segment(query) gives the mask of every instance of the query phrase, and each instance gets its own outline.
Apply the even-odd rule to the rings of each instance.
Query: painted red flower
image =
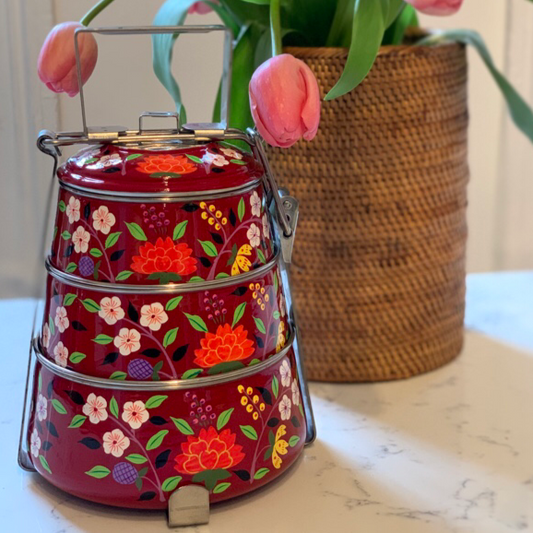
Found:
[[[193,250],[188,247],[186,243],[175,244],[170,237],[166,237],[166,239],[158,238],[155,244],[147,243],[139,248],[139,255],[133,257],[132,270],[139,273],[144,274],[162,273],[164,272],[177,274],[183,276],[193,273],[197,268],[197,260],[191,256]]]
[[[181,444],[182,453],[175,458],[175,470],[183,474],[193,475],[207,470],[224,469],[228,469],[234,467],[244,459],[245,455],[242,451],[242,446],[235,444],[236,435],[231,433],[229,429],[224,429],[220,434],[211,426],[207,429],[201,429],[198,437],[194,436],[188,436],[187,441]]]
[[[200,341],[201,345],[201,349],[195,350],[195,363],[201,367],[205,368],[209,368],[221,363],[243,360],[254,354],[254,342],[246,337],[248,333],[242,325],[233,330],[228,323],[223,326],[219,326],[215,334],[207,332],[205,337]]]
[[[181,175],[191,173],[195,171],[197,167],[190,159],[183,155],[158,154],[145,157],[144,159],[137,164],[137,170],[143,173],[150,174],[158,173],[163,174],[167,173],[172,174],[177,174]]]

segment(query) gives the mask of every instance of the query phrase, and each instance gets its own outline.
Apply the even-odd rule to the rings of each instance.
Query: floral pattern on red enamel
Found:
[[[113,505],[146,509],[161,509],[166,507],[168,498],[175,489],[192,483],[205,486],[214,502],[243,494],[268,482],[287,469],[300,454],[305,438],[305,421],[293,352],[289,351],[283,359],[254,375],[226,383],[187,391],[173,391],[157,393],[99,389],[71,382],[38,364],[34,386],[33,408],[27,438],[31,456],[37,470],[53,484],[75,495],[94,501]]]

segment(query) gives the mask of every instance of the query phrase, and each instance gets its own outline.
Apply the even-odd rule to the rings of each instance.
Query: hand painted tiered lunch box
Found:
[[[81,498],[110,505],[138,509],[168,509],[171,526],[207,522],[210,503],[242,495],[275,479],[295,462],[305,445],[315,439],[312,413],[297,342],[297,332],[287,276],[297,218],[297,200],[279,194],[257,135],[228,129],[223,124],[191,124],[167,130],[144,130],[142,120],[154,115],[177,119],[176,114],[142,114],[138,131],[88,129],[83,111],[83,133],[42,133],[37,145],[57,161],[62,145],[87,145],[58,169],[59,189],[52,245],[46,259],[47,279],[42,321],[31,343],[27,396],[19,457],[21,467],[37,471],[54,485]],[[191,30],[182,28],[161,28],[169,33]],[[118,30],[80,30],[103,33]]]

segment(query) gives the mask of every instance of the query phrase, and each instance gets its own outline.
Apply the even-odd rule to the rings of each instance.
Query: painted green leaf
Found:
[[[145,476],[148,473],[149,469],[148,467],[143,467],[138,473],[138,477],[141,478]]]
[[[221,363],[217,364],[211,367],[207,370],[208,375],[214,375],[233,371],[241,369],[245,367],[244,363],[240,361],[228,361]]]
[[[71,293],[69,293],[65,295],[63,302],[63,306],[67,307],[68,306],[69,306],[76,300],[77,296],[78,295]]]
[[[161,395],[156,395],[151,397],[150,397],[146,403],[145,402],[145,406],[147,409],[151,409],[159,407],[168,397],[169,396]]]
[[[218,254],[216,247],[212,242],[208,241],[204,241],[198,240],[198,241],[201,245],[205,253],[210,257],[216,257]]]
[[[124,372],[120,371],[116,371],[109,376],[109,379],[114,380],[125,380],[127,376],[128,375]]]
[[[248,164],[244,161],[236,159],[231,159],[230,162],[234,164],[242,166]]]
[[[38,391],[39,393],[42,389],[42,374],[43,373],[39,372],[38,377]]]
[[[174,229],[173,236],[173,240],[177,240],[184,236],[188,222],[189,221],[185,220],[177,224]]]
[[[103,253],[97,248],[92,248],[89,252],[90,255],[96,258],[102,257]]]
[[[62,199],[58,204],[58,208],[61,212],[65,212],[66,210],[66,205],[64,201]]]
[[[86,354],[81,353],[76,351],[71,354],[69,358],[70,362],[74,364],[81,362],[82,360],[86,358]]]
[[[279,391],[279,382],[276,376],[274,376],[272,382],[272,391],[276,399],[278,397]]]
[[[175,342],[179,328],[179,326],[168,331],[165,335],[163,341],[163,345],[165,348],[167,347],[174,342]]]
[[[194,283],[206,281],[201,277],[199,276],[194,276],[189,279],[190,284],[191,283]]]
[[[233,407],[222,412],[218,417],[216,426],[218,431],[219,431],[229,422],[232,412],[233,414],[234,409]]]
[[[198,164],[203,164],[203,160],[198,157],[193,155],[187,154],[185,155],[192,161]]]
[[[51,316],[49,316],[48,325],[49,323],[50,334],[53,336],[55,333],[55,327],[54,322]]]
[[[66,230],[61,233],[61,237],[65,240],[68,240],[72,238],[71,234]]]
[[[266,259],[263,252],[258,248],[256,248],[257,258],[258,256],[259,261],[263,264],[267,263],[266,262]]]
[[[50,474],[52,474],[52,472],[49,465],[47,461],[43,455],[39,455],[39,459],[43,468]]]
[[[183,419],[179,419],[172,417],[170,417],[179,431],[183,434],[186,435],[192,435],[195,433],[194,432],[188,422]]]
[[[119,238],[122,232],[113,232],[115,233],[110,233],[106,239],[105,244],[105,249],[107,249],[115,245]]]
[[[138,158],[143,156],[143,154],[133,153],[135,154],[131,154],[126,157],[126,161],[130,161]]]
[[[131,454],[127,456],[126,455],[125,459],[130,462],[134,464],[142,464],[147,463],[148,459],[142,455],[138,454]]]
[[[116,397],[112,397],[110,401],[109,407],[110,411],[113,416],[118,419],[119,417],[119,409],[117,401],[115,398]]]
[[[243,222],[242,221],[245,214],[245,205],[244,198],[241,198],[238,205],[238,213],[239,221]]]
[[[292,447],[296,446],[300,439],[298,436],[292,436],[289,440],[289,446]]]
[[[217,484],[213,490],[213,493],[218,494],[222,493],[223,492],[228,489],[231,485],[231,483],[227,482]]]
[[[180,178],[182,174],[170,172],[156,172],[151,174],[150,175],[151,178]]]
[[[126,225],[132,236],[136,239],[142,241],[147,241],[147,238],[144,232],[140,226],[136,223],[130,223],[126,222]]]
[[[234,312],[234,315],[232,324],[232,328],[236,327],[235,326],[240,320],[243,316],[245,311],[246,306],[246,302],[243,302],[237,306]]]
[[[69,428],[78,428],[82,426],[87,418],[87,417],[83,415],[77,414],[72,419],[68,427]]]
[[[67,410],[66,409],[61,402],[57,399],[52,399],[51,402],[55,410],[60,414],[67,414]]]
[[[128,279],[133,273],[134,272],[127,270],[123,270],[125,271],[121,271],[116,277],[116,280],[120,281]]]
[[[208,329],[205,323],[201,317],[197,315],[191,315],[187,313],[184,313],[193,328],[198,331],[204,332],[208,332]]]
[[[278,291],[279,285],[277,272],[274,272],[274,289],[277,294]]]
[[[255,358],[247,364],[249,365],[247,366],[253,366],[260,363],[261,361],[259,359]]]
[[[250,425],[241,425],[240,428],[244,435],[248,438],[252,440],[257,440],[258,436],[256,431],[254,427]]]
[[[280,319],[280,315],[279,310],[278,312],[277,310],[273,312],[273,317],[275,320],[279,320]]]
[[[103,345],[111,344],[109,343],[113,342],[113,337],[103,334],[99,334],[96,338],[92,339],[95,343]]]
[[[181,379],[192,379],[198,376],[202,373],[202,369],[190,369],[188,370],[182,374]]]
[[[261,333],[266,334],[266,329],[262,319],[255,317],[254,316],[254,320],[256,325],[258,329]]]
[[[254,478],[256,480],[258,480],[264,477],[269,471],[269,469],[267,468],[261,468],[255,473]]]
[[[100,306],[93,300],[89,298],[82,300],[81,301],[81,302],[87,311],[94,313],[95,313],[101,310]]]
[[[164,480],[162,484],[162,490],[165,492],[169,492],[174,491],[177,487],[182,478],[181,476],[173,476]]]
[[[165,437],[169,432],[169,430],[161,430],[151,437],[148,441],[146,448],[148,451],[156,449],[161,445]]]
[[[77,267],[76,263],[72,262],[69,262],[65,270],[69,273],[73,273],[75,271]]]
[[[222,279],[230,277],[230,275],[224,272],[221,272],[216,275],[215,279]]]
[[[101,465],[97,465],[90,470],[86,472],[85,473],[90,476],[99,479],[105,478],[107,476],[111,473],[109,469],[104,466]]]
[[[179,304],[183,298],[182,296],[177,296],[179,297],[175,297],[168,301],[165,307],[166,312],[167,311],[171,311],[175,309]]]
[[[98,158],[93,157],[84,161],[84,165],[89,165],[98,161]]]

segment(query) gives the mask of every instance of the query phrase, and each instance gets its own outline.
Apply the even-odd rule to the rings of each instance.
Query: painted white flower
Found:
[[[298,406],[300,403],[300,393],[298,385],[296,381],[293,381],[291,386],[292,396],[292,401],[295,406]]]
[[[94,424],[98,424],[99,422],[107,420],[108,416],[107,409],[107,403],[106,399],[101,396],[97,396],[92,392],[87,398],[87,400],[82,409],[82,411],[85,415],[89,417],[90,422]]]
[[[134,402],[126,402],[123,408],[122,419],[131,426],[132,429],[137,429],[141,427],[141,425],[149,419],[149,414],[145,407],[145,403],[139,400]]]
[[[72,241],[74,245],[74,248],[77,253],[83,253],[87,252],[90,239],[90,234],[82,226],[78,226],[72,236]]]
[[[36,411],[37,417],[39,421],[43,421],[47,416],[47,401],[45,397],[41,394],[39,394],[38,397],[36,407]]]
[[[130,440],[121,430],[117,428],[110,432],[104,433],[103,438],[103,446],[105,454],[110,454],[117,458],[122,456],[124,452],[130,445]]]
[[[208,152],[203,156],[202,161],[210,165],[214,165],[218,167],[229,165],[229,161],[224,158],[223,156],[209,152]]]
[[[66,367],[67,365],[69,352],[67,348],[64,346],[63,342],[60,341],[55,347],[53,351],[55,357],[55,361],[59,366]]]
[[[114,345],[118,348],[120,353],[125,356],[129,355],[133,352],[139,351],[140,347],[140,340],[141,336],[139,332],[134,329],[122,328],[119,333],[114,339]]]
[[[125,314],[124,310],[121,307],[121,300],[116,296],[110,297],[104,297],[100,302],[100,310],[98,313],[99,316],[104,319],[107,324],[112,325],[116,324],[120,320],[124,318]]]
[[[279,369],[281,378],[281,382],[284,387],[288,387],[290,385],[291,375],[291,370],[287,360],[284,360],[282,364]]]
[[[71,224],[80,220],[80,213],[81,205],[79,200],[72,196],[69,199],[65,212],[68,218],[70,224]]]
[[[47,322],[43,325],[41,340],[42,344],[45,349],[48,349],[50,341],[50,329]]]
[[[252,215],[258,217],[261,215],[261,200],[257,192],[255,191],[251,194],[250,200]]]
[[[122,160],[119,154],[108,154],[110,155],[105,155],[99,159],[100,160],[92,165],[94,168],[107,168],[107,167],[120,165],[122,164]]]
[[[241,160],[243,158],[242,154],[232,149],[226,148],[221,148],[221,152],[226,156],[231,159]]]
[[[116,223],[116,219],[114,215],[110,212],[106,206],[101,206],[92,213],[93,222],[93,226],[95,230],[100,231],[105,235],[109,234],[111,227]]]
[[[266,239],[268,239],[270,236],[270,226],[268,217],[266,213],[265,213],[262,218],[263,233]]]
[[[34,428],[30,438],[30,443],[31,453],[36,459],[39,455],[39,454],[41,446],[41,440],[38,434],[38,430]]]
[[[69,326],[69,320],[67,316],[67,311],[65,307],[59,306],[56,310],[54,322],[60,333],[63,333]]]
[[[279,304],[279,310],[281,317],[285,317],[286,311],[286,302],[285,298],[283,294],[280,295]]]
[[[141,312],[140,325],[147,327],[153,331],[157,331],[161,329],[161,325],[168,321],[168,316],[164,309],[163,304],[156,302],[149,305],[142,305]]]
[[[279,404],[279,408],[280,414],[282,420],[289,420],[291,415],[291,401],[287,395],[284,395],[282,399]]]
[[[257,247],[261,244],[260,243],[261,236],[259,227],[252,223],[250,227],[247,232],[247,236],[252,247]]]

